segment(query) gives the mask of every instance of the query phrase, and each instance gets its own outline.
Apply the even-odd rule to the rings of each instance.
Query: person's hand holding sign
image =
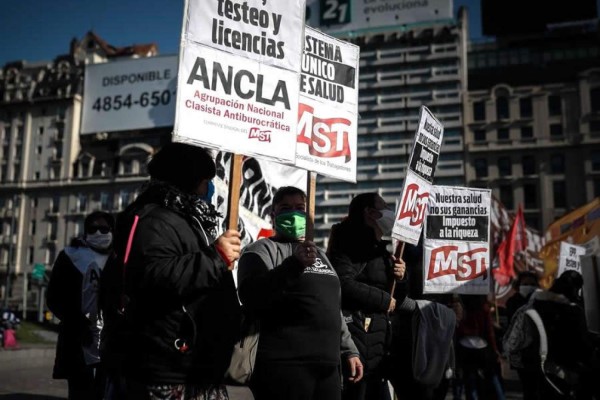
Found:
[[[398,281],[403,280],[405,275],[406,269],[406,265],[404,261],[400,258],[398,258],[394,257],[394,265],[393,272],[394,278]]]

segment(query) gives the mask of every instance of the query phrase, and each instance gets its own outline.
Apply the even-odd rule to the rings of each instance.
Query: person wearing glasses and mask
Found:
[[[377,193],[363,193],[354,197],[349,206],[348,216],[341,222],[332,226],[328,245],[327,254],[340,279],[342,292],[342,309],[354,342],[358,348],[365,370],[362,382],[344,387],[343,399],[380,399],[385,388],[384,357],[389,350],[391,338],[391,326],[389,316],[406,297],[406,285],[404,284],[405,264],[403,260],[394,258],[390,251],[390,241],[383,238],[390,238],[395,218],[395,214]],[[394,280],[399,280],[394,295],[390,293]]]
[[[255,368],[250,385],[256,400],[335,400],[341,398],[340,359],[353,372],[351,381],[359,381],[362,376],[362,365],[341,314],[341,291],[338,277],[326,256],[314,243],[305,240],[306,220],[306,194],[296,187],[282,187],[274,195],[271,216],[276,234],[272,237],[260,239],[245,248],[238,265],[238,291],[241,302],[261,322]]]
[[[84,221],[84,234],[82,238],[74,239],[70,245],[60,252],[54,264],[48,286],[47,299],[48,308],[60,321],[53,378],[58,379],[68,379],[68,399],[103,399],[104,381],[104,374],[100,367],[99,343],[103,323],[98,307],[98,290],[102,271],[112,253],[112,233],[114,226],[114,219],[110,214],[100,211],[96,211],[87,216]]]

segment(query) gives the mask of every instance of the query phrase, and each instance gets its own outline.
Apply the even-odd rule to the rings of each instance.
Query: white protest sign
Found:
[[[257,61],[263,64],[269,64],[297,72],[303,48],[302,37],[304,26],[305,0],[243,0],[193,0],[188,2],[188,12],[186,38],[191,41],[230,52],[237,55]]]
[[[489,280],[490,262],[490,250],[489,246],[491,202],[491,190],[440,186],[434,186],[429,199],[427,215],[425,219],[425,229],[423,250],[424,254],[424,293],[488,294],[490,288]]]
[[[84,89],[81,134],[154,128],[173,125],[175,110],[177,67],[177,56],[165,56],[115,61],[86,65],[85,70]]]
[[[291,164],[295,163],[296,131],[298,112],[300,60],[303,31],[304,1],[280,2],[271,1],[198,0],[187,2],[185,12],[180,56],[176,112],[173,141],[186,142],[230,152],[260,157]]]
[[[302,60],[302,71],[300,85],[300,97],[297,145],[296,166],[324,175],[351,182],[356,182],[358,99],[358,75],[359,47],[339,40],[307,27],[305,33],[305,48]]]
[[[581,263],[580,256],[586,255],[586,248],[582,246],[574,245],[567,242],[560,242],[560,250],[558,267],[557,278],[563,273],[568,270],[575,270],[581,274]]]
[[[403,183],[400,205],[397,211],[396,219],[392,233],[392,238],[416,245],[421,234],[423,221],[443,138],[443,126],[425,106],[421,106],[419,124],[417,129],[406,177]]]

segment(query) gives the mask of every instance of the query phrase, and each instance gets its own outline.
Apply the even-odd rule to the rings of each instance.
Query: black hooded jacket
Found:
[[[389,242],[385,241],[378,241],[372,228],[364,225],[353,224],[349,219],[332,227],[327,254],[340,279],[342,292],[342,308],[349,329],[366,368],[366,373],[376,370],[389,349],[389,342],[391,338],[390,323],[387,313],[391,300],[390,290],[393,282],[393,260],[386,247]],[[401,303],[406,294],[404,285],[400,284],[396,286],[395,296],[397,304]]]
[[[231,358],[231,354],[239,327],[239,305],[231,272],[198,222],[188,214],[167,208],[157,199],[142,195],[118,217],[115,244],[118,258],[123,259],[135,215],[142,215],[137,224],[125,273],[125,293],[130,300],[126,309],[127,332],[117,332],[116,339],[107,341],[117,342],[122,362],[119,366],[125,375],[147,384],[220,383]],[[105,352],[112,353],[109,347]]]

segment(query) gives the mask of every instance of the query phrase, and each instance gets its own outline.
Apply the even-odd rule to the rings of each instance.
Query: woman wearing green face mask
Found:
[[[292,399],[305,400],[328,399],[339,400],[341,396],[341,383],[339,365],[341,357],[353,373],[353,380],[358,381],[362,376],[362,367],[355,347],[340,312],[341,291],[338,277],[324,253],[311,242],[305,241],[306,221],[306,194],[296,187],[282,187],[274,196],[271,215],[276,233],[273,237],[259,240],[247,246],[238,263],[238,292],[243,305],[260,319],[260,335],[255,367],[251,385],[256,400],[273,399]]]

